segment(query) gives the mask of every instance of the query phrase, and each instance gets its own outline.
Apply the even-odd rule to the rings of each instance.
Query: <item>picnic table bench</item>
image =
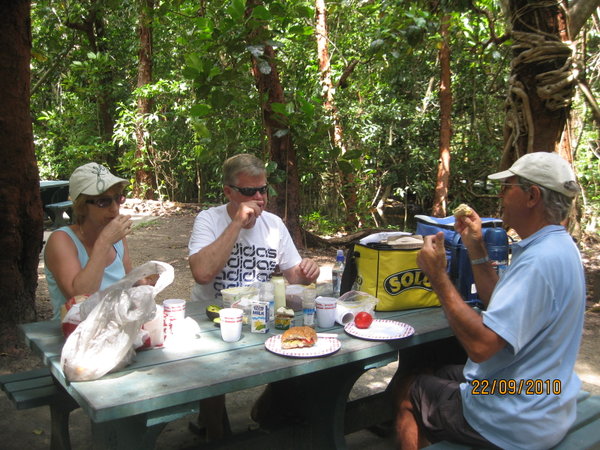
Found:
[[[59,180],[42,180],[40,183],[40,189],[42,204],[45,213],[52,222],[52,228],[58,228],[71,222],[73,216],[72,212],[73,202],[68,200],[69,190],[69,181]],[[69,217],[65,220],[65,214]]]
[[[72,214],[73,201],[68,200],[62,202],[47,204],[45,207],[46,211],[53,222],[53,228],[59,228],[68,224],[72,221],[73,213]],[[66,212],[68,218],[66,220],[64,216]]]
[[[580,391],[577,401],[577,413],[575,421],[571,426],[565,438],[556,446],[551,450],[577,450],[596,449],[600,448],[600,396],[591,396],[589,392],[584,391]],[[477,449],[475,447],[443,441],[426,447],[431,450],[466,450]]]
[[[47,367],[0,376],[0,389],[5,392],[8,398],[15,406],[17,410],[22,410],[49,405],[51,414],[51,448],[70,448],[70,438],[68,424],[68,419],[70,412],[79,406],[65,394],[63,390],[55,381]]]
[[[48,368],[42,368],[0,376],[0,387],[6,394],[9,399],[15,406],[17,410],[20,410],[49,405],[53,399],[57,391],[52,377]]]

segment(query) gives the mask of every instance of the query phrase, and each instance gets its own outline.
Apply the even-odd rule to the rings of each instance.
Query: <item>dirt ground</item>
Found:
[[[162,205],[155,203],[132,203],[128,200],[126,212],[134,215],[136,224],[128,240],[134,266],[152,260],[159,260],[171,264],[175,270],[175,281],[158,296],[158,303],[167,298],[180,298],[189,299],[193,282],[187,262],[187,245],[194,218],[200,208],[195,205]],[[576,370],[583,383],[583,389],[600,395],[600,354],[598,350],[600,341],[600,238],[589,241],[582,253],[586,270],[588,297],[583,339]],[[11,441],[0,444],[0,448],[11,449],[31,448],[36,449],[48,448],[50,432],[48,409],[44,407],[25,411],[16,411],[6,397],[0,394],[0,429],[4,432],[10,430],[14,437]],[[41,367],[40,359],[23,346],[14,330],[0,330],[0,375]],[[199,445],[198,438],[187,431],[187,419],[170,424],[160,437],[157,448],[191,448]],[[72,413],[71,430],[74,449],[88,447],[89,423],[81,410]],[[48,320],[52,314],[41,262],[39,271],[40,275],[36,301],[39,320]],[[350,448],[393,448],[392,442],[364,432],[348,442]],[[374,371],[363,380],[360,389],[383,389],[396,367],[388,367],[378,372]],[[311,257],[321,265],[326,277],[335,258],[335,249],[310,249],[302,252],[304,256]],[[248,402],[248,396],[255,397],[261,392],[256,390],[243,396],[228,398],[228,410],[242,410],[236,402]],[[242,430],[248,426],[249,418],[245,417],[233,417],[232,422],[238,421]]]

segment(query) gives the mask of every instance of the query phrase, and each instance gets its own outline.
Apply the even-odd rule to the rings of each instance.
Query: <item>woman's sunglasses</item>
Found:
[[[107,196],[101,197],[94,199],[90,199],[86,200],[86,204],[93,204],[100,208],[106,208],[112,205],[113,201],[120,205],[124,204],[126,198],[124,194],[118,194],[114,196]]]
[[[228,185],[228,186],[242,194],[243,196],[250,197],[254,196],[257,192],[261,194],[265,194],[266,193],[268,189],[268,185],[265,185],[261,187],[252,188],[248,187],[244,188],[242,187],[238,187],[234,185]]]

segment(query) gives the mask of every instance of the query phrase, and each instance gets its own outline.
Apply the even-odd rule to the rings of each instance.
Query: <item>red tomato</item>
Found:
[[[365,312],[360,312],[354,317],[355,326],[360,329],[365,329],[369,328],[373,321],[373,318],[369,313]]]

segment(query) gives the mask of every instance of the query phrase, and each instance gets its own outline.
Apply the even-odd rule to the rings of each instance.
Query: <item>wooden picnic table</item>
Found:
[[[68,199],[68,191],[69,181],[63,180],[40,180],[40,190],[42,198],[42,203],[44,207],[48,204],[64,201]]]
[[[223,343],[218,328],[206,318],[203,310],[196,303],[188,302],[187,316],[194,318],[200,325],[201,337],[188,343],[184,348],[163,348],[138,352],[135,362],[123,369],[94,381],[69,382],[60,369],[60,353],[64,341],[58,321],[39,322],[20,325],[24,338],[49,368],[56,381],[90,418],[92,426],[92,447],[99,449],[154,449],[156,437],[167,423],[197,411],[199,400],[295,377],[308,385],[311,419],[289,442],[292,448],[344,448],[344,420],[348,395],[355,381],[368,369],[380,367],[397,360],[399,351],[451,337],[452,333],[440,307],[394,312],[376,312],[376,318],[397,320],[412,325],[416,331],[413,336],[402,339],[376,341],[360,339],[346,334],[341,326],[316,331],[338,334],[342,349],[333,354],[314,358],[293,358],[281,356],[267,351],[264,344],[267,338],[282,331],[272,329],[269,334],[251,333],[248,325],[244,326],[242,339],[234,343]],[[53,420],[58,422],[58,428],[68,427],[68,414],[53,410]]]
[[[57,228],[67,224],[68,222],[64,220],[63,213],[67,212],[70,218],[71,214],[72,202],[68,200],[69,192],[69,181],[63,180],[40,180],[40,190],[42,206],[44,212],[52,222],[52,228]]]

